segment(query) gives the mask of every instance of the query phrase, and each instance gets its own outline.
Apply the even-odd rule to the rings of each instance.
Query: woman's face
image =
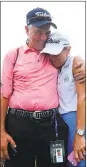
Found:
[[[70,49],[70,47],[66,47],[68,48],[64,48],[60,54],[56,55],[50,55],[50,60],[52,64],[55,68],[59,69],[65,64],[67,56],[68,56]]]

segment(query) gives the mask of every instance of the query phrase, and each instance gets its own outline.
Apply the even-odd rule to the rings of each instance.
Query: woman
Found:
[[[64,119],[67,124],[69,128],[68,145],[68,156],[74,149],[74,156],[77,162],[77,166],[81,167],[82,166],[86,167],[85,166],[85,153],[86,155],[85,148],[85,136],[84,138],[85,132],[85,83],[80,84],[79,82],[74,79],[74,68],[77,64],[77,62],[81,60],[81,58],[76,56],[74,57],[70,56],[70,52],[71,48],[69,41],[65,38],[64,38],[62,34],[56,32],[56,33],[51,34],[44,49],[40,52],[43,53],[47,53],[47,55],[50,54],[49,58],[53,66],[58,69],[58,87],[59,101],[60,105],[58,109],[59,113],[60,113],[62,118]],[[67,167],[69,164],[69,167],[70,167],[70,165],[68,161]]]

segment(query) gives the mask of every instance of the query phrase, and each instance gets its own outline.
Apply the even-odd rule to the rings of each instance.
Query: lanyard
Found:
[[[53,118],[55,125],[56,138],[58,138],[58,124],[56,116],[56,111],[57,110],[53,109],[54,113],[53,111]]]

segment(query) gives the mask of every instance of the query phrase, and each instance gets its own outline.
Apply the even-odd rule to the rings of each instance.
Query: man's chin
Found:
[[[40,51],[44,49],[45,45],[41,45],[43,46],[37,46],[36,49]]]
[[[60,67],[55,64],[51,62],[51,64],[55,67],[53,68],[59,69]]]

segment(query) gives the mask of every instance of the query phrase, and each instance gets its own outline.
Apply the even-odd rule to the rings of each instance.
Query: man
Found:
[[[35,156],[37,156],[37,166],[46,167],[50,166],[49,141],[55,139],[55,131],[52,127],[51,122],[51,117],[53,112],[53,108],[58,107],[58,95],[56,89],[57,74],[57,70],[52,66],[48,58],[47,58],[39,53],[44,47],[47,39],[48,39],[50,32],[50,28],[52,24],[56,29],[56,25],[53,23],[49,12],[41,8],[35,8],[27,14],[27,25],[25,29],[28,36],[29,42],[28,44],[24,46],[19,48],[18,58],[17,55],[17,49],[11,51],[6,54],[3,65],[2,84],[1,114],[1,147],[2,155],[6,160],[5,167],[22,167],[26,166],[27,167],[31,166],[34,167]],[[79,76],[80,77],[79,81],[83,81],[85,77],[83,74],[84,70],[84,65],[85,64],[81,63],[81,68],[76,69],[77,80]],[[17,154],[9,160],[8,149],[8,142],[17,150]],[[6,117],[7,108],[8,109],[8,113]],[[5,118],[6,120],[6,129],[5,126]],[[80,71],[80,75],[78,74]],[[8,107],[9,105],[9,110]]]
[[[70,51],[71,47],[69,42],[61,33],[57,32],[56,32],[50,35],[45,47],[41,52],[41,53],[45,53],[50,54],[50,59],[53,66],[58,69],[58,84],[57,88],[58,88],[59,101],[60,107],[59,105],[58,111],[60,112],[61,116],[67,124],[69,127],[68,147],[68,154],[69,154],[74,150],[73,154],[71,155],[74,155],[76,160],[77,160],[78,164],[79,167],[85,167],[85,160],[86,150],[84,133],[85,131],[85,87],[85,83],[83,83],[81,84],[74,80],[74,76],[73,78],[74,72],[74,66],[78,63],[76,62],[82,58],[76,56],[74,57],[70,56]],[[72,157],[68,160],[70,161]],[[70,167],[70,163],[69,166]]]

